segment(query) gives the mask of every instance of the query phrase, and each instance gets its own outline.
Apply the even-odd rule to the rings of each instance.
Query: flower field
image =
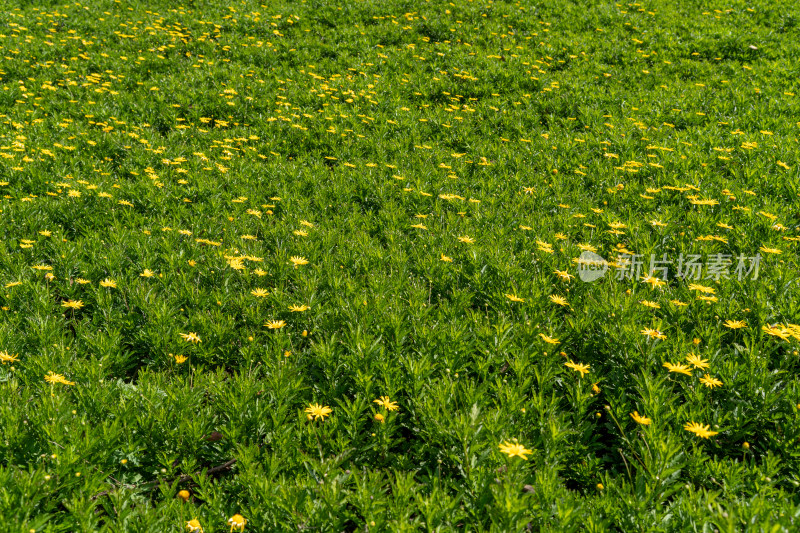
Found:
[[[800,7],[773,1],[605,2],[456,0],[256,1],[87,0],[71,2],[2,2],[0,26],[0,532],[541,531],[797,531],[800,526],[800,157]]]

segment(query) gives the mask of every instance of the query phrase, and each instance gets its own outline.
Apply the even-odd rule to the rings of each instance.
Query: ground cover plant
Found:
[[[799,268],[800,10],[789,3],[764,1],[648,2],[357,1],[88,1],[1,3],[0,40],[0,531],[796,531],[800,517]]]

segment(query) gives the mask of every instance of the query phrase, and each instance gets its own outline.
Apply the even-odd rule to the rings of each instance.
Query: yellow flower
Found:
[[[762,246],[758,249],[762,252],[770,254],[780,254],[783,252],[779,249],[773,248],[764,247],[766,246]]]
[[[229,517],[228,522],[231,526],[230,532],[232,532],[236,529],[239,529],[240,532],[243,532],[246,524],[247,524],[247,520],[239,514],[235,514],[230,519]]]
[[[575,277],[567,272],[568,271],[555,270],[554,272],[559,279],[563,281],[571,281],[571,279]]]
[[[194,343],[198,343],[202,342],[200,338],[197,333],[193,332],[188,332],[190,333],[181,333],[180,335],[185,341]]]
[[[302,312],[306,311],[311,308],[307,305],[290,305],[288,309],[292,312]]]
[[[51,371],[50,370],[44,379],[49,383],[53,384],[58,383],[66,385],[75,385],[75,383],[70,381],[66,380],[65,376],[60,374],[56,374]]]
[[[747,327],[747,325],[745,321],[741,321],[727,320],[723,325],[728,328],[733,329],[738,329]]]
[[[694,368],[705,369],[709,367],[708,360],[703,359],[699,356],[693,353],[689,353],[685,359],[691,364]]]
[[[291,256],[290,261],[294,266],[296,268],[299,266],[303,265],[307,265],[309,263],[307,259],[303,257],[297,256]]]
[[[181,500],[185,502],[189,500],[190,496],[190,492],[187,490],[180,490],[177,495]]]
[[[585,364],[581,364],[575,363],[571,361],[567,361],[564,365],[576,371],[581,373],[581,376],[583,376],[589,372],[590,365]]]
[[[188,357],[184,355],[177,355],[175,356],[174,356],[177,364],[181,364],[188,360]]]
[[[514,302],[523,302],[525,301],[524,298],[517,297],[516,295],[509,294],[505,294],[505,297],[511,301]]]
[[[634,421],[640,424],[645,425],[650,425],[652,421],[651,420],[650,418],[639,415],[638,411],[633,411],[635,412],[630,413],[630,415]]]
[[[186,525],[186,529],[191,533],[205,533],[198,519],[193,519],[188,521]]]
[[[681,373],[690,376],[692,375],[689,367],[680,363],[676,364],[668,363],[670,362],[666,362],[662,364],[670,371],[668,372]]]
[[[107,278],[99,283],[103,287],[114,288],[118,287],[115,281],[108,278]]]
[[[141,272],[140,277],[144,277],[149,278],[154,276],[154,273],[149,269],[144,269],[142,273]]]
[[[392,402],[388,396],[381,396],[380,398],[373,401],[373,403],[376,403],[387,409],[389,411],[398,411],[399,407],[396,402]]]
[[[641,330],[641,334],[648,336],[651,338],[661,339],[660,340],[666,339],[666,335],[657,330],[648,328],[643,328],[645,329]]]
[[[374,419],[382,424],[385,423],[385,417],[381,413],[377,413],[374,415]]]
[[[67,300],[61,303],[62,307],[74,309],[79,309],[83,307],[84,305],[82,301],[80,300],[75,301],[71,300]]]
[[[699,205],[712,206],[717,205],[720,203],[716,200],[712,199],[694,199],[696,200],[691,200],[692,205]]]
[[[551,344],[558,344],[560,343],[559,339],[551,337],[542,333],[538,334],[546,343]]]
[[[462,236],[457,239],[460,241],[460,242],[468,244],[473,244],[475,241],[476,240],[468,236]]]
[[[518,443],[505,441],[499,445],[500,451],[510,457],[514,457],[516,456],[522,458],[523,460],[527,460],[526,455],[534,453],[531,450],[527,449],[522,445]]]
[[[552,302],[558,305],[563,306],[569,306],[569,304],[565,298],[561,296],[555,295],[550,295],[549,298]]]
[[[778,324],[773,325],[766,325],[762,326],[762,331],[769,335],[778,337],[784,340],[788,341],[791,336],[791,331],[787,328],[783,327]]]
[[[9,354],[9,353],[5,351],[1,351],[0,354],[0,363],[4,364],[9,363],[13,363],[19,360],[17,356],[15,355]]]
[[[441,254],[440,260],[446,262],[451,262],[453,261],[452,258],[447,256],[443,254]]]
[[[18,286],[22,284],[22,282],[18,281],[14,281],[16,282],[11,282],[7,283],[4,287],[7,289],[13,287]]]
[[[324,421],[325,417],[330,415],[332,409],[327,406],[323,406],[319,404],[310,404],[304,411],[309,414],[307,416],[309,420],[317,420],[321,419]]]
[[[538,246],[538,250],[543,252],[546,253],[553,254],[554,252],[552,246],[546,243],[539,243]]]
[[[265,289],[261,288],[256,288],[255,290],[251,291],[251,294],[256,297],[260,297],[259,298],[268,296],[269,292]]]
[[[653,276],[648,275],[642,277],[642,281],[651,285],[651,288],[654,288],[666,285],[666,282],[658,278]]]
[[[283,328],[286,324],[284,320],[273,320],[266,323],[265,326],[266,327],[270,329],[278,329]]]
[[[646,300],[643,300],[639,302],[642,306],[648,307],[654,309],[660,309],[661,307],[658,303]]]
[[[699,381],[708,387],[712,389],[715,387],[721,386],[724,384],[719,380],[709,375],[710,374],[705,374]]]
[[[237,257],[232,257],[228,258],[228,263],[231,268],[235,270],[244,270],[245,266],[243,262],[243,258]]]
[[[697,284],[690,284],[688,288],[690,289],[688,290],[694,290],[702,292],[706,294],[713,294],[715,293],[715,289],[711,287],[704,286]]]
[[[688,422],[684,427],[684,429],[693,433],[699,437],[707,439],[711,436],[718,434],[718,432],[710,431],[710,426],[697,423],[693,422]]]

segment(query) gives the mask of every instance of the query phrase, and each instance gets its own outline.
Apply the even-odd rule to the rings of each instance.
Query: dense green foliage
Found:
[[[610,2],[376,1],[86,1],[1,3],[0,50],[0,531],[183,531],[196,518],[205,532],[226,531],[234,513],[246,518],[245,531],[796,531],[800,517],[799,261],[800,8],[783,2]],[[606,276],[582,282],[578,259],[586,251],[608,260]],[[693,253],[705,267],[696,277],[677,275]],[[651,270],[651,256],[672,262],[666,275]]]

